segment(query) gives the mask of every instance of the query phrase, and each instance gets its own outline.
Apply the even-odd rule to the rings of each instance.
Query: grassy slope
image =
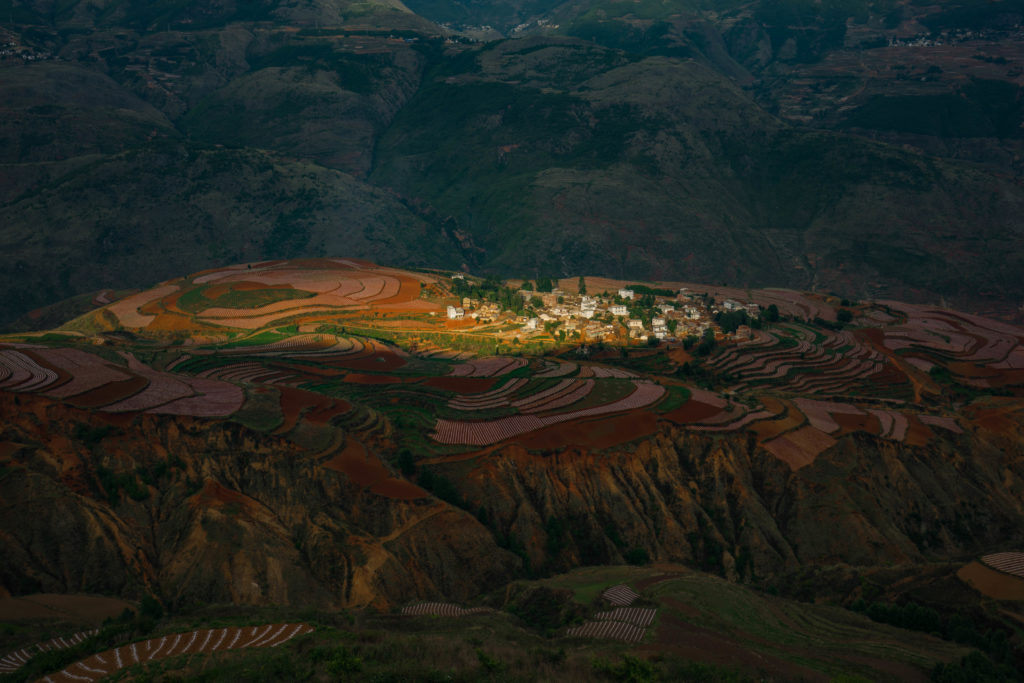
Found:
[[[487,600],[497,606],[512,598],[504,610],[488,615],[461,618],[409,617],[365,611],[332,613],[274,608],[206,607],[158,621],[153,635],[196,629],[278,622],[306,622],[317,626],[317,631],[275,650],[257,650],[175,657],[131,670],[135,674],[203,676],[203,680],[272,680],[281,674],[292,680],[345,675],[360,680],[544,680],[623,679],[619,669],[632,657],[647,661],[635,663],[645,680],[745,681],[764,676],[784,679],[799,671],[812,677],[862,676],[870,680],[894,680],[901,675],[921,676],[938,664],[960,658],[970,650],[926,635],[877,624],[860,615],[835,607],[802,603],[765,595],[711,576],[677,567],[619,567],[590,567],[536,582],[524,582]],[[635,586],[650,580],[659,581],[643,591],[642,605],[658,608],[658,617],[642,643],[634,645],[605,641],[566,639],[558,618],[580,619],[600,609],[599,592],[622,581]],[[13,629],[5,645],[15,647],[42,635],[33,625]],[[686,650],[693,643],[678,639],[682,629],[693,629],[688,638],[716,644],[703,652]],[[21,677],[46,673],[34,667],[24,670]]]

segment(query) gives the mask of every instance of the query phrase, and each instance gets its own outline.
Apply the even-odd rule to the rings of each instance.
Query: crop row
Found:
[[[605,620],[587,622],[580,626],[569,628],[566,633],[567,637],[609,639],[630,642],[638,642],[643,639],[646,629],[624,622]]]
[[[1000,571],[1022,577],[1024,577],[1024,553],[1016,552],[1002,552],[984,556],[980,559],[983,563],[991,567]]]
[[[547,396],[542,399],[536,399],[520,406],[520,411],[528,413],[536,413],[554,410],[572,405],[586,398],[594,388],[595,384],[593,380],[586,379],[582,380],[566,380],[571,383],[566,385],[559,393]]]
[[[497,377],[506,374],[526,365],[527,361],[520,358],[489,357],[473,359],[453,367],[450,375],[454,376],[475,377]]]
[[[0,388],[18,392],[33,392],[45,388],[58,380],[58,374],[49,368],[44,368],[23,353],[12,349],[2,349],[0,353]]]
[[[631,587],[625,584],[619,584],[606,589],[602,594],[602,598],[614,605],[627,607],[640,598],[640,595],[634,591]]]
[[[595,614],[593,619],[600,620],[608,620],[629,623],[639,627],[648,627],[653,623],[656,613],[656,608],[645,608],[619,607],[615,609]]]
[[[98,633],[98,628],[93,630],[76,633],[66,638],[59,637],[27,647],[7,655],[0,660],[0,673],[11,673],[20,668],[36,655],[43,652],[65,649],[69,648]]]
[[[449,407],[460,410],[479,410],[508,405],[507,396],[526,384],[528,380],[524,378],[516,378],[493,390],[475,395],[455,397],[449,401]]]
[[[540,417],[532,414],[513,415],[488,421],[470,422],[438,419],[432,437],[435,441],[448,444],[483,445],[493,444],[547,426],[585,417],[626,411],[650,405],[664,394],[665,389],[656,383],[634,382],[635,388],[631,394],[618,400],[590,408]],[[573,397],[574,391],[562,398],[543,405],[544,410],[550,409],[552,404]],[[591,390],[586,382],[580,382],[581,389]],[[573,404],[581,399],[573,398]],[[534,405],[533,410],[540,409]]]
[[[177,655],[252,648],[277,647],[298,635],[310,632],[312,628],[303,624],[271,624],[264,627],[228,628],[201,630],[146,640],[106,651],[75,663],[60,672],[44,678],[48,683],[64,680],[79,681],[96,681],[111,675],[128,666]]]
[[[548,368],[534,376],[538,378],[550,378],[561,377],[572,373],[578,368],[577,364],[571,362],[557,361],[548,361]]]
[[[402,616],[418,616],[422,615],[452,617],[460,617],[493,612],[493,609],[481,607],[475,608],[465,608],[453,603],[447,603],[427,602],[406,606],[401,611]]]

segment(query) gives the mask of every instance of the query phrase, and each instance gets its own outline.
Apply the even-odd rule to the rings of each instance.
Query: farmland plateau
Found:
[[[551,681],[1021,681],[1024,673],[1024,1],[1012,0],[0,0],[0,681],[184,680]]]
[[[67,621],[66,648],[34,645],[68,674],[96,680],[124,667],[165,672],[210,665],[225,673],[255,657],[285,660],[307,650],[341,652],[375,670],[360,631],[384,618],[393,639],[421,638],[410,625],[432,613],[451,620],[453,633],[495,629],[501,635],[469,660],[447,651],[435,664],[474,678],[517,639],[569,649],[550,663],[552,675],[586,665],[600,679],[625,666],[653,667],[644,675],[663,676],[697,657],[708,676],[828,677],[844,673],[897,680],[989,665],[997,678],[1017,665],[1023,582],[1024,329],[995,319],[895,300],[859,301],[782,289],[742,290],[683,282],[632,282],[590,277],[505,281],[439,269],[404,270],[349,258],[263,261],[207,270],[138,291],[96,291],[87,312],[50,330],[9,334],[0,339],[0,394],[6,421],[0,440],[0,487],[4,500],[0,585],[10,601],[40,595],[103,595],[157,605],[159,620]],[[863,655],[837,659],[791,624],[796,616],[834,624],[833,643],[852,639]],[[27,626],[11,631],[10,671],[34,672],[28,638],[51,634]],[[213,604],[253,608],[248,621],[197,621]],[[921,609],[942,639],[915,635],[900,609]],[[620,642],[620,659],[588,664],[594,639]],[[806,605],[808,590],[831,606]],[[712,595],[736,608],[701,604]]]

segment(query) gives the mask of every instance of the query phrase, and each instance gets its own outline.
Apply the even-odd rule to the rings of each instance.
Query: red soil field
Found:
[[[404,378],[391,375],[370,375],[358,373],[351,373],[345,376],[344,381],[347,383],[368,385],[389,384],[400,384],[406,381]]]
[[[845,434],[860,431],[864,431],[873,434],[881,434],[879,420],[874,415],[866,414],[861,415],[845,414],[832,414],[832,419],[842,428],[838,434]]]
[[[163,311],[156,314],[156,317],[144,328],[149,331],[187,331],[194,330],[198,328],[208,328],[210,327],[194,320],[186,314],[173,311]]]
[[[794,471],[811,464],[820,453],[835,444],[835,440],[827,434],[811,426],[807,426],[764,443],[763,447],[778,459],[787,464]]]
[[[371,492],[386,497],[402,500],[412,500],[429,496],[425,490],[409,482],[392,477],[390,472],[376,456],[368,453],[360,442],[349,440],[342,452],[323,464],[325,468],[345,474],[357,485],[369,488]]]
[[[126,399],[144,390],[150,384],[148,379],[138,376],[134,376],[127,380],[112,382],[67,399],[68,404],[81,408],[97,408]]]
[[[780,416],[785,412],[785,416],[774,419],[767,419],[758,421],[749,426],[748,430],[757,434],[758,442],[763,442],[795,429],[805,422],[805,416],[789,402],[769,397],[761,397],[762,404],[769,410]]]
[[[430,495],[425,490],[407,481],[393,478],[389,478],[378,482],[370,486],[370,491],[376,494],[389,498],[400,500],[413,500],[427,497]]]
[[[482,393],[491,389],[496,382],[496,378],[455,377],[449,376],[431,377],[423,382],[424,385],[448,391],[452,391],[461,394],[467,394]]]
[[[1024,601],[1024,578],[1015,577],[992,569],[978,562],[972,562],[959,570],[956,576],[979,592],[989,597],[999,600],[1005,600]]]
[[[329,405],[319,406],[310,410],[305,414],[304,419],[313,424],[327,424],[333,417],[348,412],[352,406],[347,400],[340,399],[333,399]]]
[[[903,442],[909,445],[918,446],[925,446],[933,438],[934,434],[931,429],[914,416],[908,416],[908,428]]]
[[[717,414],[722,412],[722,408],[696,401],[690,400],[685,404],[674,410],[663,414],[661,417],[678,424],[686,424],[700,422]]]
[[[598,449],[608,448],[653,434],[657,431],[658,416],[651,412],[643,411],[609,418],[561,423],[532,432],[514,440],[525,448],[539,450],[556,450],[567,445]]]
[[[377,458],[368,456],[365,447],[357,441],[349,440],[342,452],[323,464],[325,468],[344,473],[356,484],[362,486],[369,486],[390,477],[390,473]]]
[[[674,362],[680,365],[682,365],[693,360],[693,356],[682,348],[674,348],[668,351],[668,357]]]
[[[333,415],[347,412],[351,407],[349,403],[340,399],[334,399],[312,392],[281,385],[276,388],[280,391],[280,403],[284,416],[284,421],[275,433],[285,433],[291,430],[297,423],[299,418],[305,412],[304,419],[317,424],[326,424]]]
[[[1020,434],[1024,426],[1024,411],[1013,399],[994,397],[985,399],[985,404],[969,406],[962,413],[977,426],[1002,435],[1012,436]]]
[[[390,273],[389,277],[399,280],[400,287],[399,291],[394,295],[388,296],[372,302],[373,308],[398,304],[409,304],[417,301],[421,290],[421,286],[420,282],[412,277]],[[441,310],[440,306],[436,306],[436,310]]]
[[[422,299],[415,299],[410,301],[405,301],[390,303],[372,303],[372,309],[384,312],[408,312],[412,313],[435,312],[440,312],[445,310],[442,306]]]
[[[372,355],[354,359],[340,358],[332,362],[333,365],[354,370],[373,371],[393,371],[406,365],[405,359],[391,352],[378,347],[373,349]]]
[[[131,377],[127,372],[92,354],[75,349],[41,349],[34,352],[43,359],[47,360],[50,367],[58,367],[74,376],[69,382],[58,387],[49,387],[43,394],[57,398],[66,398],[101,386],[109,382],[125,380]]]

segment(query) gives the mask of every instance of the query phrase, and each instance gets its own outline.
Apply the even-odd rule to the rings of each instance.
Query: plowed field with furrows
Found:
[[[460,617],[473,615],[490,613],[495,610],[483,607],[473,608],[465,608],[453,603],[425,602],[407,606],[400,611],[403,616],[423,616],[421,615],[452,617]]]
[[[0,673],[12,673],[20,668],[36,655],[43,652],[70,648],[98,633],[98,628],[90,631],[79,632],[65,638],[57,637],[22,649],[11,653],[0,659]]]
[[[1000,571],[1017,576],[1024,577],[1024,553],[1018,552],[1004,552],[982,556],[981,561],[985,564]]]
[[[218,651],[265,647],[276,647],[299,635],[311,632],[313,627],[302,624],[271,624],[266,626],[235,627],[194,631],[141,641],[93,655],[41,680],[50,683],[62,681],[97,681],[132,665],[184,654],[212,653]]]

